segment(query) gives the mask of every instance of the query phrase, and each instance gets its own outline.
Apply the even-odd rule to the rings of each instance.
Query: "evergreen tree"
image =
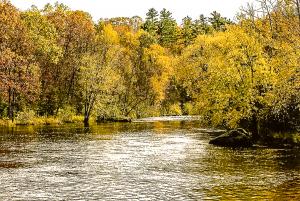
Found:
[[[165,47],[171,47],[171,46],[177,39],[177,26],[176,21],[172,18],[172,14],[171,12],[166,10],[167,9],[163,9],[160,13],[160,18],[158,30],[159,38],[159,44]]]
[[[159,21],[158,17],[159,15],[157,11],[153,8],[151,8],[146,15],[147,16],[146,19],[145,23],[143,24],[142,29],[143,29],[149,33],[153,36],[156,36],[158,29]]]
[[[205,34],[209,34],[207,33],[211,32],[211,26],[209,25],[207,17],[206,17],[202,14],[201,14],[198,19],[196,19],[193,23],[193,29],[194,35]]]
[[[188,16],[184,18],[182,22],[181,36],[183,40],[183,44],[186,46],[192,43],[192,42],[196,36],[196,34],[194,34],[193,27],[193,22],[191,17]]]
[[[214,10],[211,14],[211,17],[209,18],[208,19],[214,30],[219,31],[224,31],[226,28],[226,24],[232,24],[232,22],[228,19],[224,17],[221,16],[221,14],[215,11]]]

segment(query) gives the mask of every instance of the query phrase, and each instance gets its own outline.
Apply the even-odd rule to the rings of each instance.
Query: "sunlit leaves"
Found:
[[[218,33],[211,36],[203,36],[199,37],[193,46],[184,52],[183,57],[179,62],[183,64],[181,72],[186,73],[179,77],[188,88],[190,93],[198,100],[196,105],[202,114],[208,115],[213,124],[217,125],[225,123],[232,127],[237,126],[240,120],[251,116],[257,106],[257,102],[263,104],[265,94],[260,89],[267,90],[267,86],[272,85],[272,79],[273,72],[268,69],[261,44],[238,27],[232,27],[227,31],[222,33]]]

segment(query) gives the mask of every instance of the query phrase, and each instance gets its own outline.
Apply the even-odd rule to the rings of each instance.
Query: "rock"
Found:
[[[217,146],[230,147],[249,147],[253,145],[252,135],[241,128],[239,128],[227,132],[211,140],[210,140],[209,144],[212,144]]]

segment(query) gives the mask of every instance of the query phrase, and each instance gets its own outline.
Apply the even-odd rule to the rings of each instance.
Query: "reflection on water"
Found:
[[[209,139],[223,131],[201,129],[196,121],[180,121],[177,117],[176,121],[148,121],[129,123],[111,123],[96,125],[86,128],[78,126],[38,127],[20,127],[16,129],[0,129],[0,200],[147,200],[268,200],[300,200],[300,155],[299,150],[293,150],[273,149],[258,147],[247,149],[232,149],[215,147],[208,144]]]

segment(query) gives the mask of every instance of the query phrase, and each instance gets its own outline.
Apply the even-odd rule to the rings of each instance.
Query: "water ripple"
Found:
[[[29,130],[1,131],[0,148],[0,200],[300,200],[300,153],[296,150],[288,150],[270,149],[261,147],[239,150],[215,147],[207,143],[214,134],[212,129],[201,129],[196,122],[179,122],[173,121],[154,123],[144,122],[125,124],[104,124],[85,129],[78,127],[42,127]],[[217,133],[222,132],[216,129]]]

